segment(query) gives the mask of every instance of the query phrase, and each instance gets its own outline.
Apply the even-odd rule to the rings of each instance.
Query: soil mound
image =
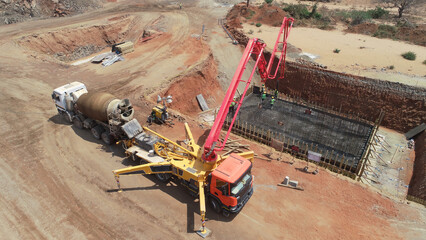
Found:
[[[241,3],[234,6],[228,13],[227,17],[227,22],[229,26],[236,28],[241,28],[242,22],[253,23],[253,24],[258,23],[265,24],[278,27],[281,26],[282,20],[285,16],[289,17],[289,15],[280,8],[272,5],[264,4],[258,7],[252,6],[247,7],[245,3]]]
[[[219,83],[216,79],[218,74],[217,69],[217,64],[214,59],[212,54],[210,54],[206,61],[187,74],[173,81],[169,88],[161,93],[159,94],[162,96],[173,95],[173,102],[168,106],[171,108],[187,115],[193,116],[201,111],[200,107],[196,98],[197,94],[202,94],[209,107],[212,108],[220,105],[224,97],[224,93]]]

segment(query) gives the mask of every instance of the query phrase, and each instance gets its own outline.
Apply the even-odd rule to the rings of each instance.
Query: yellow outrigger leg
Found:
[[[210,235],[211,232],[212,231],[205,227],[205,222],[206,206],[205,202],[204,185],[204,181],[199,181],[199,195],[200,211],[202,226],[196,233],[202,237],[205,238]]]

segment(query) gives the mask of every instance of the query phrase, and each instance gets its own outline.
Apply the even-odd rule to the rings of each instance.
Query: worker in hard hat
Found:
[[[277,98],[278,98],[278,90],[276,88],[274,91],[274,97]]]
[[[235,113],[236,99],[234,96],[232,103],[231,101],[231,103],[229,107],[229,113],[231,116],[232,117],[233,117]]]
[[[270,104],[271,104],[271,109],[272,109],[275,102],[275,98],[276,97],[272,96]]]
[[[262,84],[261,91],[259,92],[263,93],[265,90],[265,86],[266,85]]]
[[[261,101],[263,102],[266,98],[266,93],[264,90],[261,96]]]

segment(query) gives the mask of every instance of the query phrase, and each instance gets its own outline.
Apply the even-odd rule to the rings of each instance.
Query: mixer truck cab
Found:
[[[214,211],[219,213],[222,211],[225,216],[229,215],[229,213],[238,213],[253,194],[253,177],[251,174],[252,162],[236,154],[232,154],[222,162],[211,174],[209,197],[209,202]]]
[[[76,100],[83,94],[88,92],[84,84],[79,82],[73,82],[62,86],[55,89],[52,94],[52,98],[55,104],[59,114],[63,116],[70,122],[72,122],[73,114],[74,116],[73,109],[73,105]]]

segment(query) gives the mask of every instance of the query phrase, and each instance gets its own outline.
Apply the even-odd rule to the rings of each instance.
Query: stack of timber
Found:
[[[115,49],[118,51],[122,54],[126,54],[134,51],[134,45],[133,43],[129,41],[130,42],[126,42],[115,46]]]

